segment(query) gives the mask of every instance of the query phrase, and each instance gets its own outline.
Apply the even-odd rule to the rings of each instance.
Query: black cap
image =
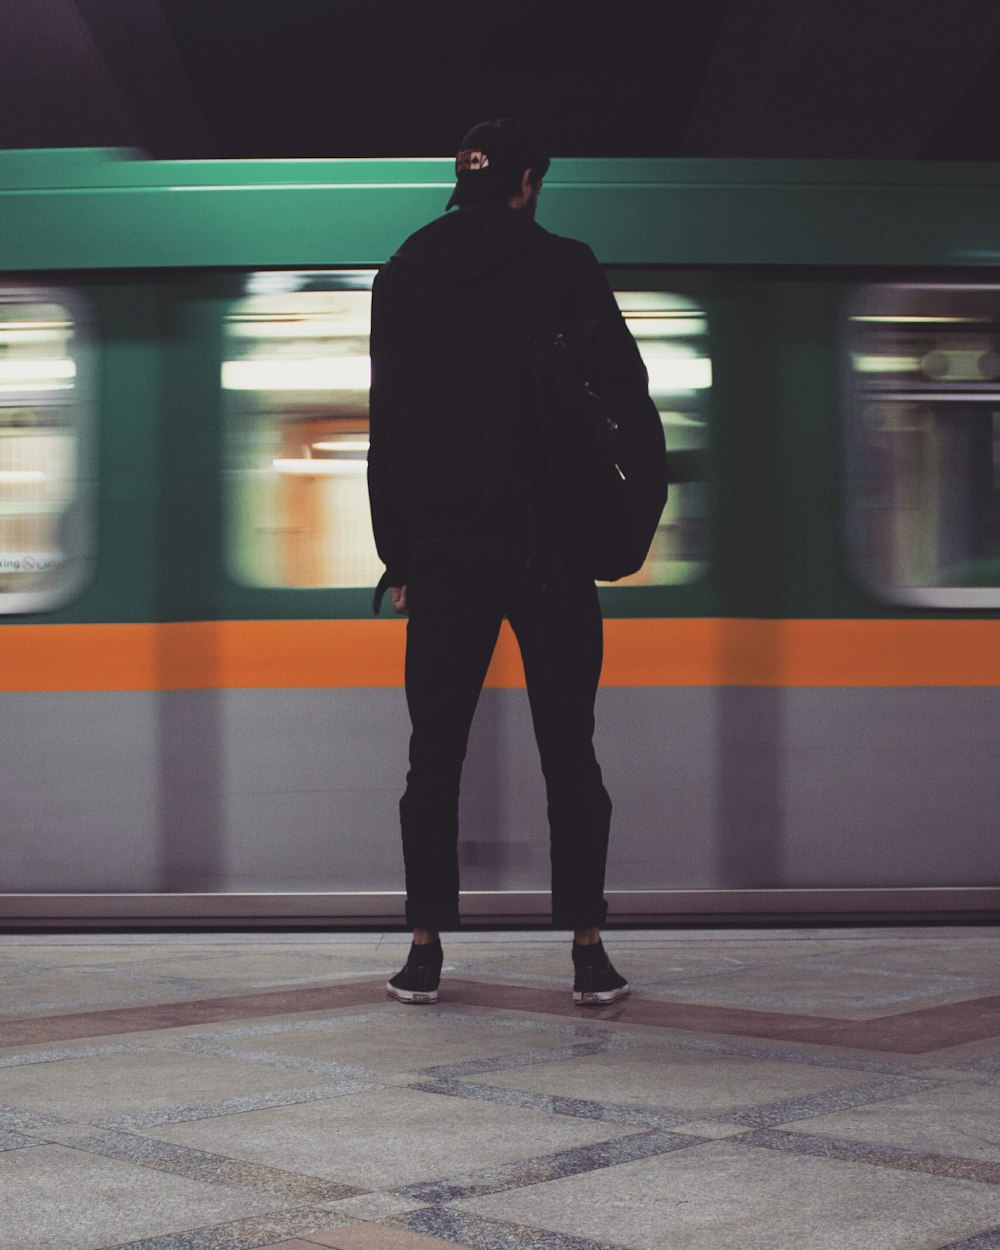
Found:
[[[550,162],[533,133],[521,122],[511,117],[477,124],[463,138],[455,163],[457,181],[446,208],[503,201],[519,192],[524,171],[531,168],[537,181],[544,177]]]

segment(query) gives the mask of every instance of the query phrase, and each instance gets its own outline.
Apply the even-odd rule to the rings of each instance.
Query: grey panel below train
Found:
[[[4,831],[0,856],[0,882],[6,891],[116,891],[153,889],[159,877],[159,836],[157,696],[150,694],[0,693],[0,784]]]
[[[0,871],[0,892],[393,890],[402,884],[396,810],[404,775],[408,726],[401,690],[281,691],[0,695],[0,756],[5,834]],[[1000,690],[800,690],[684,688],[602,690],[598,710],[598,751],[615,807],[608,885],[612,890],[996,885],[1000,872],[997,828],[1000,809]],[[544,797],[524,691],[487,690],[477,712],[462,791],[463,887],[485,890],[545,889],[548,876]]]

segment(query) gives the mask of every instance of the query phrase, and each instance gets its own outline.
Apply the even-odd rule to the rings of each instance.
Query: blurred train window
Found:
[[[264,272],[248,276],[246,296],[231,309],[227,326],[227,357],[222,368],[222,382],[230,400],[227,451],[230,565],[239,580],[254,585],[276,587],[374,587],[382,572],[371,531],[366,482],[370,369],[368,354],[372,282],[376,271],[372,271]]]
[[[261,272],[248,277],[245,296],[230,309],[222,383],[227,396],[228,553],[231,570],[241,582],[268,587],[374,587],[382,572],[370,528],[366,476],[369,377],[368,342],[373,270]],[[616,297],[650,372],[650,388],[665,426],[673,479],[669,500],[647,562],[639,572],[618,585],[690,582],[702,572],[705,562],[705,499],[699,464],[706,444],[706,398],[712,382],[704,312],[691,301],[662,291],[616,291]]]
[[[918,606],[967,608],[1000,606],[1000,287],[900,285],[866,287],[850,311],[849,355],[853,394],[848,486],[851,543],[857,569],[866,584],[889,599]]]
[[[707,510],[703,464],[708,442],[708,400],[713,379],[705,311],[690,298],[661,291],[640,290],[616,291],[615,296],[627,324],[638,345],[648,371],[650,392],[663,422],[671,476],[668,500],[646,561],[637,573],[614,584],[619,586],[676,584],[696,580],[707,568]]]
[[[78,300],[61,291],[23,287],[0,289],[0,613],[38,612],[55,608],[77,593],[86,572],[89,543],[88,495],[93,474],[85,468],[93,449],[85,430],[86,353]]]

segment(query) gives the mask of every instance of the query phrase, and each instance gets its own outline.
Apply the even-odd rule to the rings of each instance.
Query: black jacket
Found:
[[[646,369],[594,255],[585,244],[549,233],[526,212],[498,204],[464,208],[432,221],[408,239],[375,277],[372,300],[369,490],[376,546],[387,567],[387,585],[404,585],[414,544],[426,538],[529,533],[530,434],[527,428],[526,362],[536,329],[544,312],[598,321],[588,381],[610,402],[623,390],[648,402]]]

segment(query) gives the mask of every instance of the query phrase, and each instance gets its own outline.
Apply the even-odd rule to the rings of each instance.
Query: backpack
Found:
[[[533,520],[570,558],[596,580],[615,581],[639,570],[646,558],[662,514],[668,491],[667,465],[661,420],[647,392],[617,399],[614,410],[587,382],[587,366],[595,348],[599,329],[596,320],[564,317],[552,310],[555,275],[549,258],[549,300],[533,339],[528,356],[529,418],[529,459],[532,476]]]

